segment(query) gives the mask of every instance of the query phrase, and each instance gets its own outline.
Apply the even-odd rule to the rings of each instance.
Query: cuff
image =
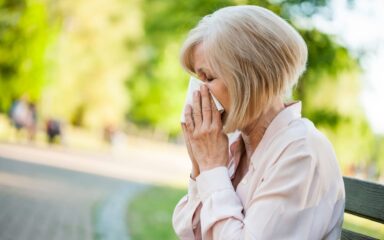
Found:
[[[195,180],[190,177],[188,191],[188,196],[192,197],[190,198],[194,198],[198,197],[198,195],[197,184]]]
[[[229,189],[233,190],[233,186],[230,179],[229,174],[227,167],[217,167],[203,172],[199,173],[201,174],[196,178],[197,187],[201,200],[206,200],[212,193],[227,189]]]

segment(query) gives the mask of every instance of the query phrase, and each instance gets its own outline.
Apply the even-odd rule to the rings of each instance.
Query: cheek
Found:
[[[220,83],[214,84],[216,83],[210,83],[212,84],[208,84],[208,86],[211,92],[218,100],[222,105],[223,106],[225,111],[228,112],[230,104],[229,94],[228,91],[227,87],[223,84],[218,84]]]

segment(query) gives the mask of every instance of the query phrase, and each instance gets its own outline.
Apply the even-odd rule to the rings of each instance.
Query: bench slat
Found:
[[[346,196],[346,201],[345,212],[358,216],[372,220],[376,222],[384,223],[384,186],[376,183],[368,182],[348,177],[343,177],[345,186]]]
[[[345,229],[342,229],[341,240],[378,240],[375,238],[373,238],[359,233],[353,232],[349,230]]]

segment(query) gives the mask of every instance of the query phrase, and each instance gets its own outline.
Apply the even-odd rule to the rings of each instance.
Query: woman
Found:
[[[181,61],[186,70],[205,82],[200,91],[195,92],[192,106],[187,105],[185,111],[186,122],[182,125],[187,147],[192,163],[192,169],[188,194],[180,200],[174,211],[173,222],[174,228],[180,239],[339,239],[343,217],[345,197],[344,186],[335,155],[330,143],[314,126],[309,120],[301,117],[301,102],[290,103],[283,101],[305,69],[307,58],[307,47],[301,36],[285,21],[270,11],[257,6],[239,6],[220,9],[211,15],[204,17],[190,33],[182,48]],[[212,101],[210,94],[216,97],[225,109],[221,115]],[[228,138],[226,133],[235,132]]]

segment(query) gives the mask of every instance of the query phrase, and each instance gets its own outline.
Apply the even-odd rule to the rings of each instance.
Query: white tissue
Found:
[[[181,122],[184,123],[185,123],[185,106],[188,104],[193,105],[193,93],[198,90],[200,90],[201,85],[205,84],[204,82],[192,76],[191,76],[188,87],[187,94],[184,106],[181,117]],[[218,111],[221,113],[225,110],[224,109],[223,107],[217,99],[210,93]]]

